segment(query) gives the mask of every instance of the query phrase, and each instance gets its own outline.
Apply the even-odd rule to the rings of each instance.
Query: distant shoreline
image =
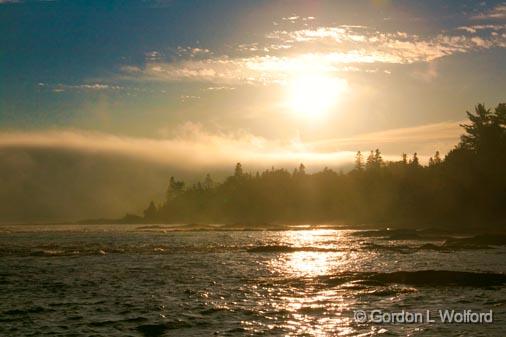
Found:
[[[316,223],[312,224],[304,223],[269,223],[259,224],[237,223],[224,224],[214,223],[160,223],[138,222],[133,223],[122,222],[121,219],[99,219],[95,220],[86,220],[74,222],[6,223],[0,225],[0,227],[19,226],[50,226],[88,226],[92,227],[99,226],[136,226],[135,229],[148,231],[157,230],[176,232],[213,231],[287,231],[314,230],[351,230],[368,231],[389,234],[400,233],[408,238],[414,234],[425,237],[451,235],[464,235],[471,236],[479,234],[493,234],[506,235],[506,231],[494,225],[475,227],[446,227],[405,225],[371,224],[329,223]]]

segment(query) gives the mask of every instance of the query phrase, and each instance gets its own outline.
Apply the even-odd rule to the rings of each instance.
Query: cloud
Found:
[[[209,49],[205,48],[195,47],[183,47],[179,46],[176,51],[179,56],[183,56],[188,55],[192,57],[200,57],[205,56],[212,53]]]
[[[495,19],[502,19],[506,18],[506,3],[502,3],[495,6],[495,7],[488,11],[484,12],[481,13],[472,17],[472,19],[478,20]]]
[[[325,53],[308,53],[295,56],[273,56],[269,55],[238,58],[231,58],[226,56],[201,60],[186,60],[168,63],[148,63],[142,72],[123,72],[128,76],[139,79],[161,81],[185,81],[206,82],[231,86],[245,84],[255,85],[282,84],[292,77],[309,72],[326,74],[339,72],[360,71],[368,72],[371,70],[348,66],[355,63],[372,64],[378,62],[395,63],[399,60],[380,53],[365,53],[358,50],[346,53],[337,52]]]
[[[432,62],[426,65],[421,69],[417,69],[412,72],[412,76],[415,78],[425,82],[430,82],[439,76],[439,75],[436,63]]]
[[[353,136],[354,137],[332,139],[311,143],[308,148],[314,151],[327,151],[330,149],[338,148],[347,150],[350,149],[364,149],[387,148],[391,149],[395,148],[404,151],[417,152],[428,155],[439,149],[442,152],[446,152],[454,147],[462,133],[462,129],[459,122],[450,121],[403,128],[393,129],[375,132]],[[395,155],[390,151],[390,155]]]
[[[226,90],[231,91],[236,89],[234,87],[226,86],[209,86],[211,87],[207,87],[206,90],[211,91],[222,91]]]
[[[435,60],[460,53],[467,53],[495,47],[506,47],[506,25],[479,25],[461,26],[450,32],[446,32],[431,36],[423,36],[400,31],[394,32],[383,32],[363,26],[340,26],[307,28],[296,30],[277,30],[267,34],[264,41],[238,44],[233,49],[233,57],[227,54],[217,55],[207,49],[199,48],[178,48],[180,58],[167,63],[159,58],[148,57],[143,68],[128,66],[121,68],[126,76],[138,79],[162,81],[183,81],[206,82],[222,85],[236,85],[247,84],[260,85],[277,83],[281,84],[300,73],[315,72],[333,76],[340,72],[371,72],[370,65],[383,67],[386,73],[391,72],[388,67],[394,65],[406,65],[418,63],[429,63]],[[295,20],[293,16],[286,19]]]
[[[200,96],[190,95],[180,95],[180,101],[182,102],[186,102],[198,100],[200,99]]]
[[[117,85],[112,85],[100,83],[89,83],[73,85],[63,84],[54,84],[56,85],[40,82],[36,85],[40,88],[44,88],[45,87],[49,88],[54,92],[62,92],[66,90],[91,90],[95,91],[110,90],[125,90],[125,88]]]
[[[301,21],[303,22],[315,20],[315,17],[311,16],[303,17],[296,15],[291,15],[293,16],[283,17],[280,19],[283,21],[287,21],[293,23],[299,22]]]
[[[125,66],[121,66],[120,69],[122,72],[129,73],[140,73],[142,72],[142,68],[138,67],[139,66],[123,65]]]
[[[205,59],[206,60],[185,60],[176,62],[166,63],[161,62],[155,63],[147,63],[140,77],[147,79],[177,81],[185,80],[219,83],[232,83],[253,80],[257,81],[258,79],[254,78],[255,74],[247,67],[251,60],[236,59],[232,59],[225,57]],[[136,73],[128,73],[131,75],[138,76]]]
[[[470,33],[475,33],[482,30],[501,31],[506,30],[506,24],[487,24],[485,25],[471,25],[458,27],[457,29],[466,31]]]
[[[145,53],[145,56],[147,60],[152,62],[155,61],[159,61],[161,58],[161,54],[157,51],[152,51]]]
[[[79,152],[122,155],[140,160],[177,166],[183,169],[227,167],[236,162],[240,161],[254,166],[291,165],[302,162],[312,165],[338,166],[351,163],[356,150],[365,150],[378,148],[385,149],[385,155],[396,159],[403,151],[418,152],[422,155],[429,155],[436,150],[446,151],[452,148],[458,140],[461,130],[455,121],[397,129],[359,135],[353,137],[332,139],[315,142],[305,142],[299,139],[287,141],[271,140],[243,132],[223,133],[211,133],[205,130],[198,124],[188,123],[181,125],[173,138],[155,139],[126,137],[94,132],[74,131],[0,132],[0,148],[21,148],[62,149]]]
[[[48,89],[56,93],[61,93],[67,91],[86,91],[91,92],[114,91],[119,91],[129,93],[165,93],[166,91],[162,89],[157,90],[155,89],[150,89],[143,87],[125,86],[121,86],[116,84],[96,83],[68,84],[61,84],[63,83],[54,84],[40,82],[36,85],[40,89]],[[128,67],[128,71],[132,71],[133,74],[137,71],[135,67]]]
[[[488,48],[505,45],[506,36],[490,34],[481,37],[458,34],[441,33],[435,36],[423,37],[419,35],[406,33],[401,31],[392,33],[382,32],[361,26],[337,26],[333,27],[322,27],[290,31],[274,31],[266,36],[284,45],[289,45],[300,50],[312,48],[319,48],[320,52],[331,53],[336,50],[346,50],[338,54],[352,56],[339,59],[335,61],[354,63],[386,63],[409,64],[419,62],[430,62],[436,59],[458,53],[470,52],[479,48]],[[459,27],[460,31],[464,29],[468,32],[473,33],[480,29],[504,30],[504,25]]]

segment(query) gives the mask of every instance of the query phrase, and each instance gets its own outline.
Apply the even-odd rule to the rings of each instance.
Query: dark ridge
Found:
[[[214,314],[220,312],[226,311],[227,310],[223,308],[219,308],[211,307],[212,308],[207,308],[200,311],[200,314],[205,315],[209,315]]]
[[[156,324],[145,324],[139,326],[135,329],[147,337],[157,337],[165,334],[167,330],[177,329],[191,327],[192,325],[186,321],[180,320],[175,320],[177,321],[172,321],[164,323]]]
[[[97,327],[102,327],[115,324],[119,322],[112,320],[106,320],[104,321],[98,321],[89,323],[90,326]]]
[[[489,246],[501,246],[506,245],[506,235],[497,235],[488,234],[484,235],[479,235],[469,238],[452,239],[448,239],[443,245],[444,247],[453,248],[489,248]]]
[[[245,328],[241,327],[236,327],[238,328],[233,328],[226,331],[228,335],[229,334],[245,334],[245,333],[247,330]]]
[[[280,245],[268,245],[266,246],[260,246],[254,247],[247,249],[248,252],[257,253],[279,253],[300,252],[335,252],[338,250],[332,249],[312,247],[296,247]]]
[[[36,307],[33,307],[25,309],[14,309],[8,310],[3,312],[2,315],[23,315],[30,314],[39,313],[47,311],[55,311],[52,309],[48,309],[38,306],[34,306]]]
[[[439,245],[428,243],[418,247],[417,250],[430,250],[448,253],[460,250],[492,249],[490,248],[493,248],[489,246],[467,245],[450,245],[442,244],[444,245]]]
[[[402,285],[424,287],[485,287],[502,286],[506,285],[506,274],[496,273],[488,273],[439,270],[421,270],[419,271],[400,271],[388,273],[362,272],[345,272],[330,276],[329,275],[313,278],[307,277],[284,280],[272,280],[262,284],[266,286],[276,286],[282,283],[287,283],[294,287],[306,287],[308,284],[335,287],[337,286],[349,289],[367,289],[371,286],[384,287],[397,284]]]
[[[147,324],[145,325],[141,325],[136,328],[137,330],[147,337],[157,337],[163,335],[168,328],[165,324]]]
[[[366,278],[365,283],[372,284],[382,284],[396,283],[420,286],[462,286],[477,287],[498,286],[506,284],[506,274],[490,273],[467,272],[457,271],[433,270],[424,270],[422,271],[401,271],[389,273],[375,273]]]

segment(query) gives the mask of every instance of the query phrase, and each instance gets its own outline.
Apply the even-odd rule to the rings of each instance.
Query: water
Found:
[[[0,226],[0,336],[7,336],[241,336],[245,335],[272,336],[430,336],[444,335],[503,336],[506,325],[506,286],[488,273],[505,273],[506,248],[444,250],[418,249],[426,243],[441,245],[443,239],[419,240],[391,240],[365,235],[349,230],[233,231],[175,231],[172,226],[110,225],[76,226],[53,225],[49,226]],[[493,311],[493,324],[448,324],[423,322],[413,324],[357,323],[352,316],[356,309],[392,312],[429,310],[436,316],[441,309]],[[468,271],[473,274],[448,273],[443,276],[430,272],[423,274],[409,273],[422,270]],[[397,271],[409,272],[402,274],[388,274]]]

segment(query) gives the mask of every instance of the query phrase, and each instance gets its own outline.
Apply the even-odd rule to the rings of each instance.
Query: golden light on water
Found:
[[[304,74],[293,77],[289,82],[287,86],[287,105],[292,112],[301,117],[312,119],[318,119],[322,117],[334,107],[345,90],[347,86],[346,81],[342,79],[316,73],[317,74]]]
[[[287,262],[287,267],[297,274],[307,275],[312,276],[322,275],[327,274],[330,266],[329,255],[328,253],[314,252],[293,252],[290,256]]]
[[[269,262],[269,268],[284,275],[295,282],[292,293],[281,293],[281,301],[275,304],[276,309],[288,312],[291,317],[283,323],[286,328],[292,330],[294,334],[316,336],[351,335],[356,330],[350,326],[350,318],[342,313],[352,310],[349,305],[353,305],[339,290],[331,287],[317,288],[318,278],[334,275],[346,264],[347,257],[345,253],[338,251],[343,241],[339,232],[334,230],[319,229],[317,230],[306,230],[288,231],[281,234],[279,240],[284,245],[301,248],[301,250],[277,255]],[[316,280],[316,283],[309,282],[299,289],[296,280]]]
[[[284,254],[275,258],[271,262],[271,266],[275,269],[288,274],[298,277],[313,277],[332,273],[343,261],[343,253],[338,251],[333,251],[336,239],[339,240],[335,231],[329,230],[300,230],[288,232],[283,235],[283,239],[290,247],[304,247],[309,249]],[[316,251],[310,251],[312,247]]]

